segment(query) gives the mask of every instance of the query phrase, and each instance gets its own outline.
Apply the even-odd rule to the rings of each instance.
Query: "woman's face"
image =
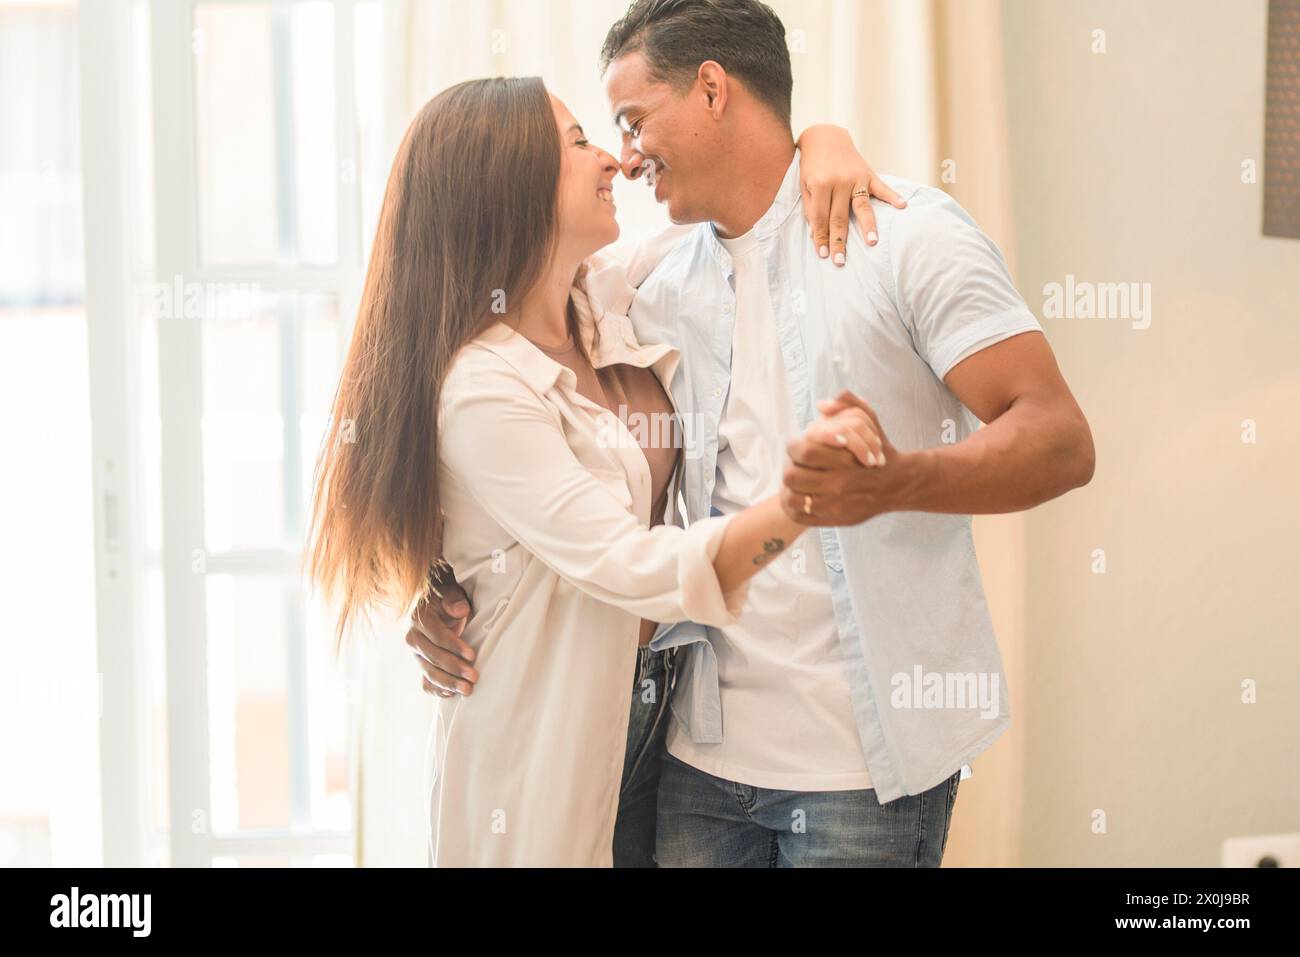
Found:
[[[612,183],[618,169],[617,160],[612,155],[588,142],[581,128],[567,108],[559,99],[551,94],[550,99],[560,134],[562,163],[558,191],[558,214],[559,244],[572,254],[584,259],[619,238],[619,228],[615,216]]]

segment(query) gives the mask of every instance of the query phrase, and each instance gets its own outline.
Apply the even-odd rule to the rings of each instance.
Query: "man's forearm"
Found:
[[[1026,510],[1089,482],[1094,469],[1094,449],[1090,431],[1084,417],[1045,406],[1028,397],[1015,401],[1003,414],[961,442],[907,453],[913,476],[903,489],[894,511],[919,511],[955,514],[987,514]]]

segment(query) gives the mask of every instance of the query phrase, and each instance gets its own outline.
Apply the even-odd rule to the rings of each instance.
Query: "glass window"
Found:
[[[327,264],[336,261],[337,245],[333,6],[323,0],[305,0],[288,5],[211,0],[195,4],[193,43],[200,258],[205,265],[266,265]]]
[[[24,730],[0,738],[0,866],[92,866],[100,863],[99,686],[96,653],[88,337],[85,318],[76,8],[72,2],[0,3],[0,301],[0,408],[5,410],[5,465],[0,470],[0,521],[6,547],[0,550],[0,578],[7,594],[22,599],[5,603],[5,625],[0,630],[0,727]],[[51,640],[51,621],[57,622],[57,638]]]

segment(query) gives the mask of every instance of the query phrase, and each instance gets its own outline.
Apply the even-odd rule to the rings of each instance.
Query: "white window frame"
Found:
[[[97,627],[105,693],[101,729],[104,864],[131,867],[146,863],[153,836],[148,813],[145,654],[141,613],[140,455],[136,440],[140,411],[132,348],[136,321],[129,239],[133,226],[126,182],[132,155],[127,94],[131,0],[82,0],[79,10],[86,233],[86,310],[89,329],[95,475]],[[201,572],[194,571],[196,550],[204,549],[201,321],[175,318],[158,323],[166,670],[170,857],[173,866],[211,866],[216,857],[290,857],[353,853],[352,833],[313,831],[306,819],[306,657],[301,622],[288,634],[291,826],[214,836],[211,827],[205,573],[297,574],[301,553],[295,548],[236,551],[204,555]],[[203,267],[199,260],[192,41],[194,0],[154,0],[150,3],[154,156],[155,282],[255,283],[266,289],[333,293],[347,331],[359,300],[362,272],[353,39],[354,0],[334,0],[336,161],[353,175],[336,176],[338,264],[328,268]],[[287,16],[289,0],[268,0],[278,16]],[[285,484],[296,483],[295,462],[286,467]]]
[[[103,863],[107,866],[139,866],[145,863],[150,830],[145,715],[148,692],[141,625],[142,565],[141,511],[138,495],[141,456],[137,439],[139,432],[138,355],[134,347],[131,249],[134,224],[127,198],[129,143],[124,105],[128,102],[128,4],[123,0],[100,3],[79,3],[77,13],[83,194],[85,297],[90,385],[97,648],[101,684],[100,747]]]

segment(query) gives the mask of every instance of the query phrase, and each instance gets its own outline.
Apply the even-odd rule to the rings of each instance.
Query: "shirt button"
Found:
[[[725,314],[730,314],[732,310],[732,306],[729,304],[724,304],[721,311]]]
[[[722,393],[721,388],[717,388],[715,387],[712,393],[714,397],[720,397]]]

